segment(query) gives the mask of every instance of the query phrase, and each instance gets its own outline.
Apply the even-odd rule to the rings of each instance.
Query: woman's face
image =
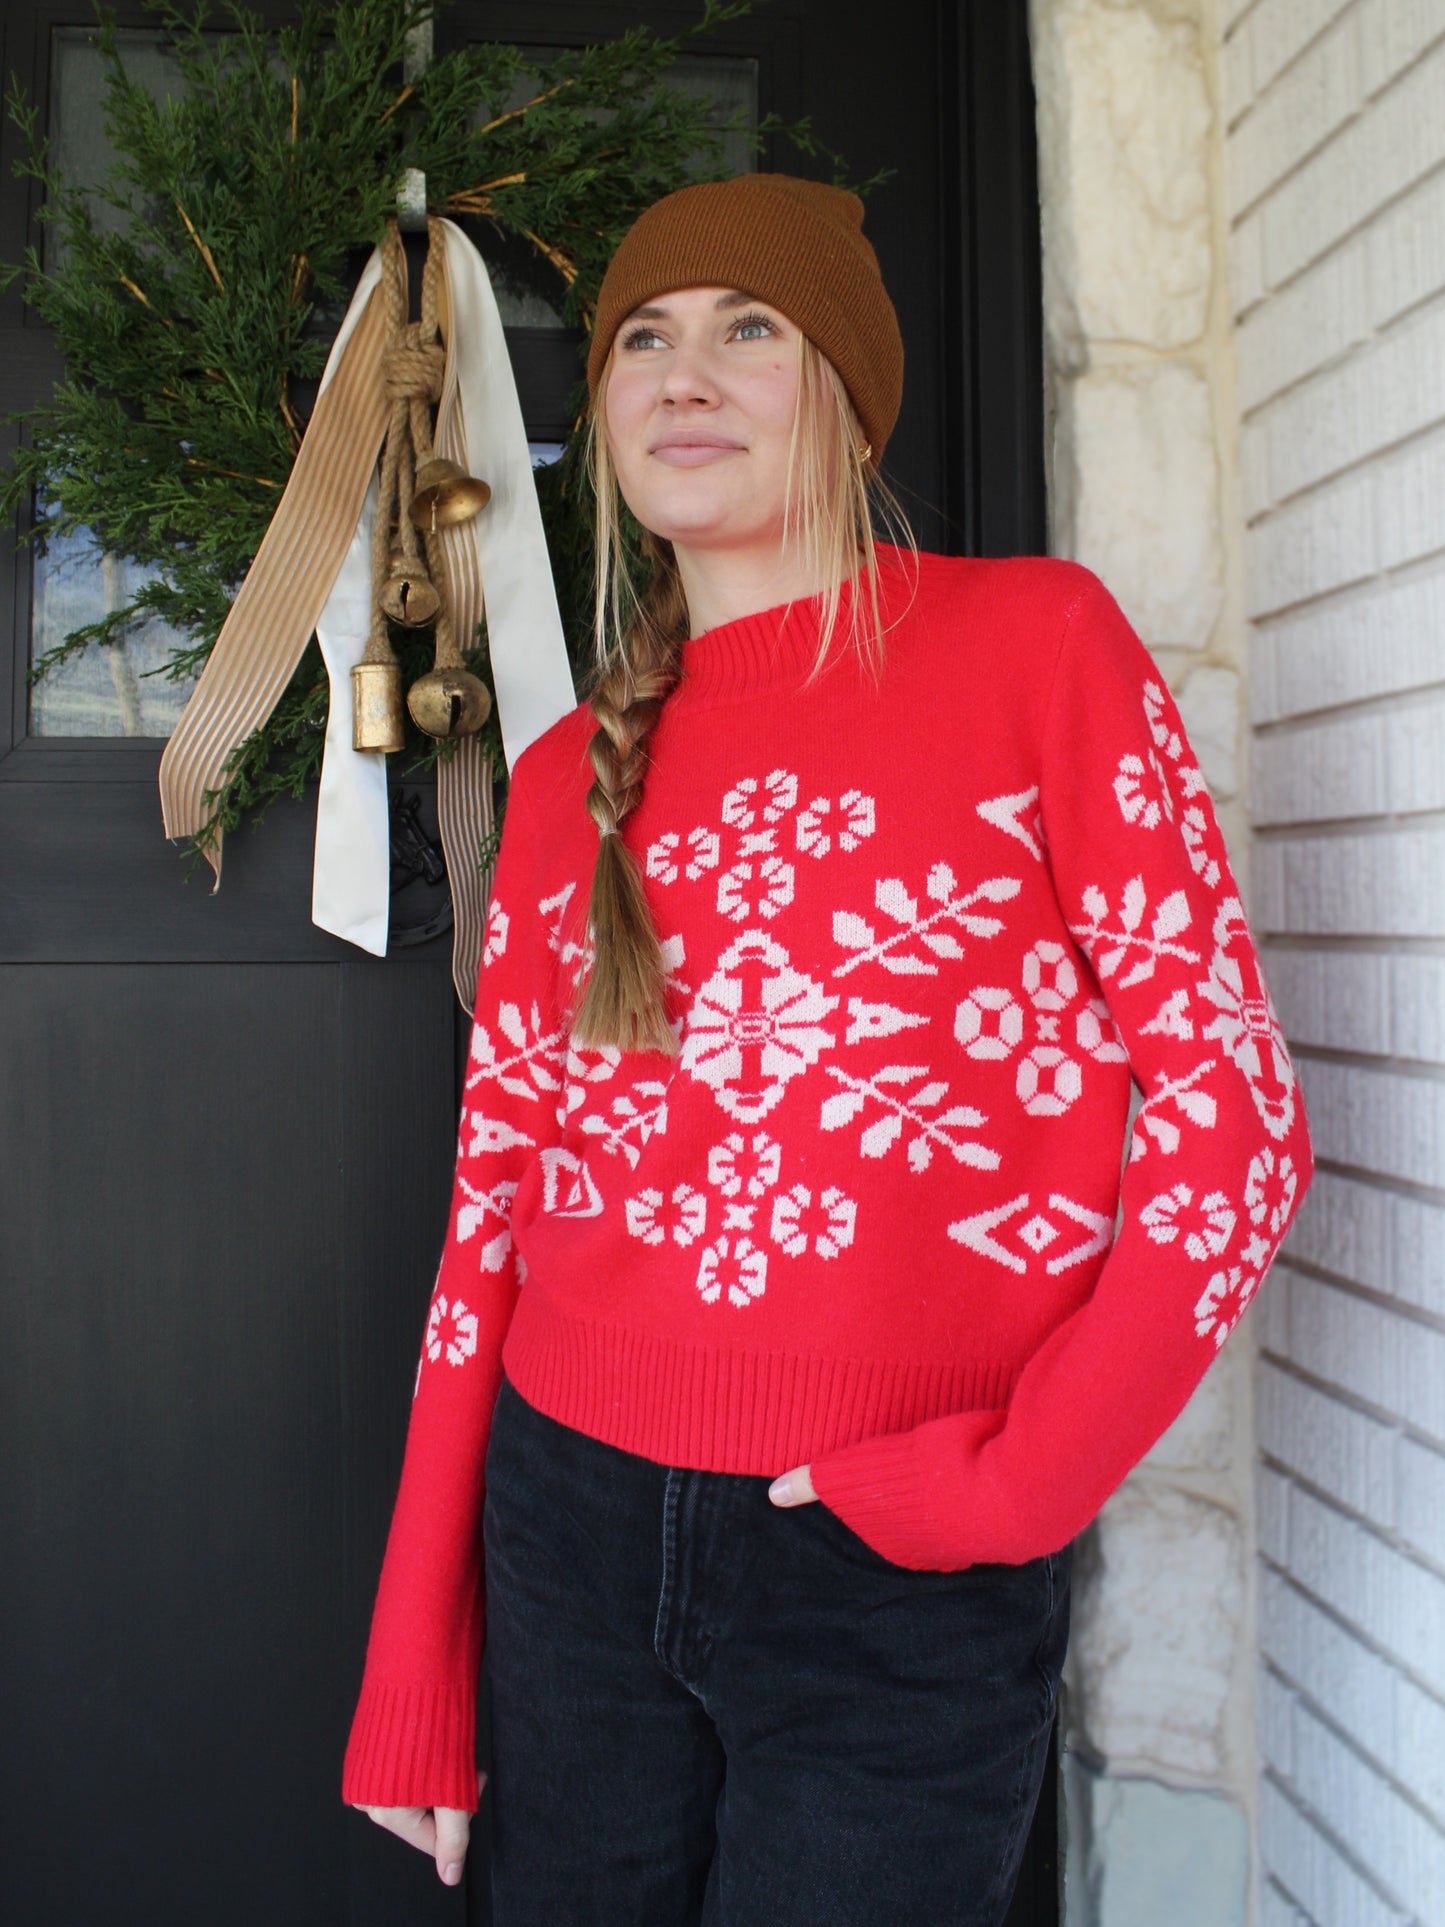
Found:
[[[637,520],[654,534],[689,549],[757,548],[782,543],[789,454],[799,389],[798,329],[775,309],[740,291],[717,287],[691,287],[656,296],[630,314],[618,330],[610,358],[605,400],[606,433],[622,494]]]

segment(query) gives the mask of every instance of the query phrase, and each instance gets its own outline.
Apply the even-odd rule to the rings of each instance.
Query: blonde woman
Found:
[[[596,693],[517,762],[479,982],[449,1237],[426,1321],[410,1433],[344,1779],[344,1795],[458,1879],[481,1786],[473,1746],[478,1667],[485,1653],[493,1711],[493,1898],[497,1924],[997,1923],[1007,1909],[1042,1772],[1067,1632],[1070,1541],[1181,1408],[1258,1285],[1311,1173],[1303,1111],[1205,789],[1167,690],[1105,587],[1066,561],[949,559],[875,541],[870,503],[902,388],[901,338],[851,194],[762,174],[683,190],[641,215],[602,285],[589,366],[599,511]],[[646,531],[650,579],[634,601],[618,566],[618,493]],[[1131,1076],[1144,1095],[1120,1176]]]

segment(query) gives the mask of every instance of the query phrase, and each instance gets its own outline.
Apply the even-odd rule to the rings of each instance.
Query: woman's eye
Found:
[[[645,326],[638,326],[627,333],[623,339],[623,349],[649,349],[660,340],[655,331]]]
[[[736,325],[736,338],[753,340],[764,339],[774,332],[772,325],[766,318],[759,316],[743,317]]]

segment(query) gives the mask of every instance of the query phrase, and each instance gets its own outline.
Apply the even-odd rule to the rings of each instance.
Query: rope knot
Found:
[[[400,337],[382,356],[382,370],[388,396],[393,402],[417,399],[438,400],[441,394],[445,368],[445,353],[440,342],[419,340],[419,324],[407,324]]]

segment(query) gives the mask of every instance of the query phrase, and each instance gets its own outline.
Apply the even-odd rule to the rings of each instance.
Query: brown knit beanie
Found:
[[[628,313],[661,292],[692,286],[718,286],[745,292],[769,303],[795,324],[833,364],[845,385],[877,463],[895,423],[901,401],[903,349],[895,312],[881,279],[874,250],[862,232],[862,203],[856,195],[835,187],[785,175],[760,173],[686,187],[662,198],[643,211],[620,243],[601,284],[588,362],[589,386],[593,400],[617,329]]]

